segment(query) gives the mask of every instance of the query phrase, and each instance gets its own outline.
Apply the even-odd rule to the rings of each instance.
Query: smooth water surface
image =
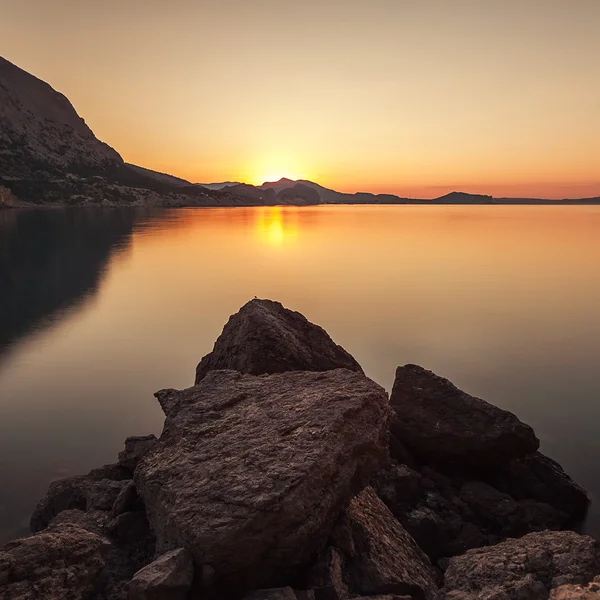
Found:
[[[600,499],[600,443],[596,428],[600,414],[600,207],[445,207],[326,206],[320,207],[193,209],[137,212],[125,209],[86,209],[0,212],[0,542],[26,532],[30,513],[53,479],[80,473],[115,460],[126,436],[161,431],[163,416],[152,393],[162,388],[193,385],[195,364],[209,351],[230,314],[254,296],[276,299],[323,327],[360,362],[369,376],[390,390],[396,365],[412,362],[436,371],[467,391],[514,412],[535,428],[545,452],[562,463],[568,472]],[[592,506],[587,530],[600,535],[600,506]]]

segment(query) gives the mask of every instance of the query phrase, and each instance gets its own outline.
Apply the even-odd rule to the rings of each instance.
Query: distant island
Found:
[[[98,139],[77,112],[69,100],[46,83],[0,57],[0,208],[48,206],[122,206],[198,207],[345,204],[500,205],[600,205],[600,197],[577,199],[554,200],[531,198],[497,198],[457,191],[432,200],[399,197],[391,194],[374,194],[366,192],[342,193],[305,180],[296,181],[284,178],[258,186],[235,182],[209,183],[200,184],[126,163],[116,150]]]

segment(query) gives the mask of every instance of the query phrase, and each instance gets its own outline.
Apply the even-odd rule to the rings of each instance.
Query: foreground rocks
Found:
[[[104,538],[74,525],[66,524],[41,533],[9,543],[0,549],[0,600],[23,600],[62,599],[85,600],[90,598],[96,587],[98,578],[106,565],[106,555],[109,544]]]
[[[311,323],[301,314],[284,308],[280,303],[267,300],[254,299],[249,302],[230,318],[216,342],[212,352],[205,356],[198,365],[196,372],[196,383],[200,382],[210,370],[231,369],[250,374],[277,373],[289,371],[325,371],[339,368],[343,368],[362,373],[362,369],[353,357],[340,346],[335,344],[324,329]]]
[[[472,467],[492,467],[506,464],[509,460],[523,457],[536,451],[540,444],[532,428],[522,422],[513,414],[472,396],[460,390],[449,381],[416,365],[398,367],[391,397],[391,403],[396,415],[391,426],[392,434],[402,441],[413,455],[425,463],[440,464],[461,469]]]
[[[494,546],[472,550],[463,555],[452,559],[445,574],[445,599],[450,600],[481,600],[494,598],[521,599],[546,599],[553,588],[566,584],[587,583],[600,571],[600,555],[597,542],[592,538],[568,531],[558,532],[546,532],[528,534],[520,539],[512,539]]]
[[[128,586],[129,600],[185,600],[191,587],[194,573],[192,557],[188,550],[181,548],[167,553],[162,556],[136,573]]]
[[[591,581],[600,574],[599,551],[594,539],[567,530],[585,515],[590,497],[554,461],[537,451],[539,443],[532,429],[512,414],[464,392],[446,380],[416,365],[399,366],[390,403],[384,390],[364,375],[359,365],[320,328],[274,302],[253,299],[230,319],[213,350],[198,366],[196,385],[186,390],[165,389],[155,394],[167,417],[162,434],[128,437],[116,463],[53,483],[30,519],[33,535],[0,548],[0,600],[360,600],[548,600],[583,600],[598,597],[597,584]]]
[[[334,528],[331,539],[340,557],[340,567],[344,584],[351,596],[358,595],[367,596],[385,594],[409,595],[416,599],[427,599],[435,597],[437,589],[436,574],[428,559],[412,538],[393,516],[371,488],[367,487],[351,501]]]
[[[156,536],[158,552],[186,546],[193,554],[196,564],[210,564],[219,576],[245,588],[271,587],[284,583],[319,549],[347,500],[360,490],[387,458],[387,430],[389,414],[387,395],[382,388],[359,373],[340,369],[321,373],[295,372],[256,377],[232,371],[212,371],[196,386],[183,391],[165,390],[156,394],[167,417],[159,444],[139,464],[135,473],[136,486],[145,503],[148,516]]]

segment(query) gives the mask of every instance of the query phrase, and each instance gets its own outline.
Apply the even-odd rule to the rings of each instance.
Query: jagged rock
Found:
[[[142,457],[155,446],[157,439],[154,434],[143,436],[130,436],[125,441],[125,448],[119,453],[118,458],[119,464],[120,464],[132,472],[134,471]]]
[[[564,585],[552,590],[550,596],[550,600],[600,600],[600,583],[598,582],[599,578],[597,576],[594,581],[586,585]]]
[[[314,592],[316,600],[342,600],[349,597],[348,587],[344,580],[344,569],[343,560],[338,550],[332,547],[328,547],[321,555],[316,563],[310,570],[308,574],[308,585]]]
[[[481,481],[468,481],[462,485],[459,496],[483,522],[497,529],[511,531],[518,527],[523,518],[522,508],[511,496],[500,492],[491,486]]]
[[[87,600],[95,589],[98,577],[105,566],[105,554],[110,544],[104,538],[72,524],[62,524],[40,533],[8,543],[0,549],[0,600]]]
[[[31,531],[35,533],[46,528],[51,520],[62,511],[71,509],[86,510],[88,499],[87,491],[89,486],[100,480],[123,481],[132,477],[131,472],[119,465],[110,464],[93,470],[86,475],[76,476],[52,482],[45,497],[40,501],[34,510],[30,522]]]
[[[590,501],[588,493],[568,476],[557,462],[539,452],[518,460],[513,460],[502,469],[487,474],[490,482],[499,489],[508,493],[518,499],[525,499],[530,498],[548,504],[574,518],[583,518],[587,511]]]
[[[200,382],[210,370],[231,369],[244,373],[256,375],[292,371],[325,371],[342,368],[362,373],[362,369],[355,359],[340,346],[335,344],[324,329],[310,322],[302,314],[284,308],[280,303],[267,300],[254,299],[247,303],[235,314],[231,316],[214,346],[213,351],[204,357],[196,368],[196,383]]]
[[[511,539],[493,546],[471,550],[461,556],[452,558],[445,573],[445,597],[449,600],[486,600],[491,599],[522,600],[547,598],[552,588],[567,584],[585,583],[600,571],[600,556],[597,544],[593,538],[568,531],[558,532],[546,531],[530,534],[518,539]]]
[[[422,475],[404,464],[398,464],[394,462],[390,462],[385,468],[378,472],[372,480],[371,485],[376,491],[379,497],[385,502],[388,507],[397,506],[410,507],[423,496]]]
[[[179,548],[163,555],[150,564],[144,567],[135,574],[128,586],[129,592],[129,600],[185,600],[192,585],[194,571],[192,557],[188,550]]]
[[[163,433],[155,449],[141,460],[135,472],[136,486],[145,506],[160,552],[184,545],[192,551],[196,564],[211,564],[220,579],[239,587],[240,591],[285,585],[324,543],[329,531],[347,500],[367,483],[373,473],[387,461],[387,430],[390,413],[387,395],[382,388],[359,373],[341,369],[324,372],[293,372],[255,377],[232,371],[212,371],[197,385],[184,391],[164,390],[156,394],[167,416]]]
[[[133,481],[128,481],[121,489],[111,508],[111,517],[115,517],[123,513],[135,510],[137,508],[139,501],[139,497],[135,485]]]
[[[415,542],[378,497],[372,488],[367,487],[353,499],[338,521],[332,533],[331,541],[341,555],[343,579],[351,595],[409,594],[416,599],[426,599],[433,598],[437,595],[436,574],[428,559]]]
[[[421,461],[432,464],[480,468],[507,464],[512,459],[520,458],[537,450],[539,442],[532,428],[522,422],[513,414],[472,396],[460,390],[449,381],[415,365],[398,366],[390,402],[396,414],[390,430]]]
[[[113,481],[106,479],[89,482],[86,486],[86,510],[97,510],[110,511],[123,489],[130,482],[124,481]]]
[[[290,587],[283,587],[281,588],[261,589],[245,595],[243,600],[298,600],[294,590]]]
[[[70,509],[61,512],[50,522],[49,527],[53,528],[59,525],[67,523],[76,525],[88,531],[101,535],[105,535],[107,531],[110,519],[107,513],[103,511],[93,510],[85,512],[77,509]]]
[[[130,546],[143,542],[153,543],[152,534],[146,515],[143,511],[136,511],[132,512],[127,512],[120,514],[108,522],[107,529],[111,536],[115,539],[122,545]]]
[[[129,469],[118,463],[111,463],[98,468],[92,469],[88,474],[84,476],[87,480],[97,481],[105,479],[113,481],[124,481],[132,479],[132,470]]]

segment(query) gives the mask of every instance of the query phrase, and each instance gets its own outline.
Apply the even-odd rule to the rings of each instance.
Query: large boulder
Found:
[[[218,577],[243,590],[284,586],[325,542],[331,527],[349,499],[366,485],[372,474],[388,460],[387,440],[390,412],[386,391],[360,373],[340,369],[326,372],[291,372],[257,377],[232,371],[212,371],[196,386],[182,391],[164,390],[156,394],[167,417],[161,438],[153,451],[142,458],[135,472],[135,484],[144,501],[151,526],[157,537],[157,549],[160,553],[183,546],[191,550],[197,565],[210,564]]]
[[[502,468],[488,473],[487,477],[492,484],[499,489],[506,492],[519,499],[530,498],[546,503],[563,512],[575,519],[579,519],[585,516],[590,502],[590,498],[587,492],[565,473],[560,464],[539,452],[522,458],[512,461]]]
[[[40,533],[8,543],[0,549],[0,600],[55,600],[59,599],[86,600],[90,598],[96,587],[98,578],[105,566],[105,557],[109,544],[103,537],[71,524],[62,524]]]
[[[341,556],[343,578],[351,596],[358,595],[366,596],[384,594],[410,595],[416,600],[435,598],[437,592],[436,575],[427,557],[379,498],[371,487],[367,487],[351,501],[333,530],[331,541]]]
[[[520,458],[536,451],[540,444],[532,428],[520,421],[515,415],[461,391],[449,381],[416,365],[409,365],[398,367],[391,397],[391,403],[395,413],[391,428],[392,434],[406,445],[411,453],[422,462],[441,465],[463,469],[467,467],[486,468],[499,465],[504,465],[513,459]]]
[[[588,583],[600,570],[600,555],[597,543],[593,538],[568,531],[557,532],[545,531],[530,534],[518,539],[511,539],[494,546],[470,550],[463,555],[451,559],[445,574],[445,597],[449,600],[534,600],[548,598],[551,589],[562,585]]]
[[[194,575],[194,570],[192,556],[186,549],[180,548],[169,552],[159,557],[153,562],[139,570],[133,577],[128,586],[128,600],[185,600],[191,587]]]
[[[196,383],[200,382],[210,370],[230,369],[249,374],[279,373],[290,371],[324,371],[343,368],[362,373],[361,367],[351,355],[333,341],[324,329],[308,321],[302,314],[286,309],[278,302],[268,300],[254,299],[247,303],[235,314],[231,316],[214,346],[213,351],[204,357],[196,368]]]

